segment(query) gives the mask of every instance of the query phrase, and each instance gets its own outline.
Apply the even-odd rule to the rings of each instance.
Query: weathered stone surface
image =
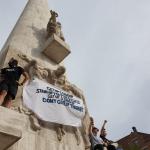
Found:
[[[21,134],[20,130],[18,130],[14,128],[13,128],[9,125],[10,126],[3,124],[1,121],[0,126],[0,150],[4,150],[8,148],[16,142],[21,138]]]
[[[46,34],[46,28],[49,18],[49,12],[48,7],[47,0],[29,0],[24,10],[15,26],[13,30],[0,53],[0,66],[6,66],[8,61],[11,57],[15,57],[19,61],[19,65],[24,67],[27,63],[18,57],[18,53],[26,54],[26,55],[30,56],[38,61],[43,66],[50,69],[56,69],[59,65],[57,64],[65,58],[70,52],[66,50],[70,49],[64,44],[60,42],[61,46],[56,50],[54,55],[59,55],[55,59],[58,61],[53,62],[42,53],[44,47],[46,42],[48,47],[50,41],[47,41]],[[0,131],[0,132],[4,132],[7,128],[6,134],[11,138],[14,133],[16,135],[14,137],[19,139],[20,137],[22,138],[7,149],[10,150],[84,150],[86,145],[84,136],[87,137],[89,120],[89,115],[86,109],[86,115],[83,121],[83,126],[79,130],[79,134],[81,141],[79,145],[77,145],[77,141],[75,136],[74,127],[64,126],[65,134],[60,142],[57,137],[57,125],[49,122],[49,123],[39,120],[41,126],[41,130],[35,132],[31,126],[30,115],[20,114],[12,110],[7,109],[0,106],[0,128],[4,131]],[[22,87],[19,87],[18,92],[16,98],[13,102],[13,106],[15,106],[18,112],[18,107],[22,106]],[[65,49],[66,47],[65,51],[60,57],[59,49],[63,45]],[[9,132],[13,130],[12,134]]]
[[[47,0],[28,0],[27,4],[21,15],[16,24],[14,28],[10,34],[5,44],[0,52],[0,66],[3,66],[3,63],[5,63],[5,58],[8,51],[9,51],[8,48],[19,50],[21,52],[31,56],[37,59],[38,60],[44,60],[42,65],[54,67],[53,66],[56,64],[50,60],[42,53],[42,49],[44,45],[46,40],[47,40],[46,35],[47,35],[46,31],[46,27],[49,19],[49,13],[48,4]]]
[[[19,140],[22,136],[22,131],[25,126],[25,124],[23,120],[24,116],[12,110],[2,107],[0,107],[0,150],[4,150],[8,148]]]
[[[62,40],[56,35],[54,33],[46,42],[43,50],[44,54],[50,58],[52,60],[57,63],[59,63],[64,60],[65,56],[66,58],[70,52],[69,46]]]

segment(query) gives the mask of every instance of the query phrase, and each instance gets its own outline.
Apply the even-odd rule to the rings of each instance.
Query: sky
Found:
[[[150,113],[150,8],[150,0],[81,0],[72,1],[68,0],[49,0],[49,8],[58,12],[60,21],[62,25],[65,38],[70,47],[72,52],[64,61],[67,69],[67,74],[70,81],[80,87],[84,91],[90,115],[94,118],[96,126],[99,128],[105,119],[108,121],[106,128],[108,131],[108,137],[112,140],[117,140],[127,135],[132,131],[131,129],[134,125],[139,132],[150,133],[150,117],[148,117]],[[19,16],[27,1],[28,0],[1,0],[0,11],[0,49],[3,45],[14,26]]]

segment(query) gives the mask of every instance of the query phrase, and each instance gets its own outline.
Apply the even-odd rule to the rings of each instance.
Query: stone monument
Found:
[[[49,15],[49,12],[47,0],[28,0],[27,4],[5,44],[0,52],[0,64],[1,68],[6,66],[10,58],[13,57],[19,61],[19,65],[23,67],[29,74],[31,80],[36,77],[49,83],[55,85],[64,90],[78,97],[83,100],[85,107],[86,112],[85,116],[82,121],[82,126],[79,128],[57,124],[56,123],[46,122],[39,120],[34,113],[29,110],[23,105],[22,98],[22,92],[23,88],[19,86],[18,92],[16,98],[13,102],[13,105],[11,109],[0,107],[0,150],[51,150],[79,150],[90,149],[90,143],[88,137],[88,125],[90,121],[85,99],[82,91],[68,80],[66,74],[66,70],[63,64],[63,60],[70,52],[69,47],[66,42],[61,30],[61,24],[57,20],[58,14],[51,10]]]

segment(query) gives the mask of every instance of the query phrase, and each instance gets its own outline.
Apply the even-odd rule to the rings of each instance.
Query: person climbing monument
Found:
[[[28,75],[24,70],[22,67],[18,66],[18,61],[15,59],[13,58],[12,57],[8,63],[9,67],[4,68],[0,70],[1,77],[0,88],[0,105],[4,106],[5,107],[9,108],[11,107],[11,103],[13,99],[14,100],[17,93],[18,87],[19,86],[25,85],[24,84],[28,79]],[[19,80],[21,76],[22,74],[24,78],[22,82],[20,83],[19,84]]]
[[[103,150],[104,149],[103,144],[103,142],[100,138],[98,134],[99,130],[99,129],[94,126],[94,121],[92,117],[90,117],[90,122],[91,120],[89,128],[89,136],[91,144],[91,149],[94,150]]]
[[[116,148],[113,144],[115,143],[116,145],[118,144],[114,142],[110,140],[109,140],[106,138],[107,134],[105,127],[107,122],[107,120],[104,120],[104,122],[101,128],[100,132],[100,136],[104,143],[104,145],[107,149],[108,150],[116,150]]]

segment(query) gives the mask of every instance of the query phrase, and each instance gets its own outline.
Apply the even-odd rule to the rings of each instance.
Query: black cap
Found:
[[[16,59],[12,58],[11,58],[9,62],[8,61],[8,65],[11,67],[16,66],[18,65],[18,61]]]

